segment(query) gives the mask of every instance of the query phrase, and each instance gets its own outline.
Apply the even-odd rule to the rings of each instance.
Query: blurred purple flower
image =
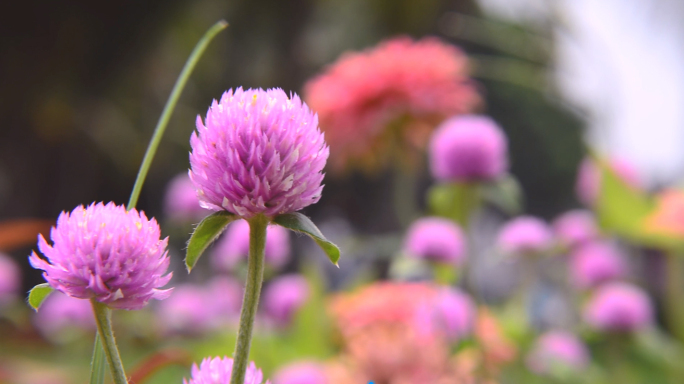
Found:
[[[584,320],[594,328],[601,331],[624,332],[637,331],[651,324],[653,317],[652,303],[648,295],[640,288],[631,284],[620,282],[615,282],[602,285],[593,295],[584,310]]]
[[[44,301],[35,315],[34,319],[34,323],[39,330],[46,336],[52,336],[57,334],[66,328],[76,328],[88,330],[92,330],[96,329],[96,325],[92,307],[89,301],[68,296],[60,292],[54,292]]]
[[[164,333],[200,333],[208,330],[212,320],[212,314],[206,292],[202,287],[192,284],[185,284],[176,287],[168,299],[161,302],[157,309],[157,314],[158,322],[164,329]]]
[[[21,272],[19,267],[15,261],[7,255],[0,253],[0,307],[15,299],[21,284]]]
[[[468,295],[457,289],[453,288],[443,288],[436,297],[432,310],[432,319],[439,330],[445,334],[452,342],[463,338],[470,334],[475,320],[475,306],[472,300]]]
[[[626,276],[627,272],[627,266],[624,257],[620,252],[613,244],[606,242],[593,242],[584,245],[574,250],[570,256],[570,264],[571,280],[575,287],[581,289],[585,289],[595,287],[602,283]]]
[[[233,358],[223,357],[224,358],[217,357],[213,358],[205,358],[201,363],[199,367],[195,363],[191,369],[192,377],[190,380],[184,379],[184,384],[230,384],[230,377],[232,372],[233,362]],[[244,384],[261,384],[263,380],[263,376],[262,371],[255,366],[254,362],[250,362],[249,366],[247,367]],[[263,384],[271,384],[268,380]]]
[[[243,260],[247,260],[249,252],[249,238],[250,232],[249,223],[244,220],[237,220],[229,225],[225,235],[219,241],[212,251],[212,264],[218,269],[228,271],[233,270],[238,263]],[[266,263],[276,269],[280,268],[286,264],[290,259],[291,253],[289,235],[288,230],[276,225],[269,225],[267,229],[265,249],[265,259]]]
[[[543,252],[549,249],[553,246],[553,235],[551,230],[545,222],[535,217],[529,216],[520,216],[506,223],[499,232],[498,243],[499,248],[506,253],[513,254],[531,254]]]
[[[553,223],[553,228],[556,236],[563,246],[571,248],[595,239],[599,237],[600,233],[597,224],[593,215],[590,211],[577,209],[565,212],[556,219]]]
[[[600,193],[601,181],[601,175],[600,170],[592,160],[587,158],[583,160],[579,167],[576,184],[576,193],[580,201],[588,206],[593,206]],[[612,158],[609,162],[612,169],[616,174],[620,178],[629,185],[638,189],[643,185],[639,174],[634,165],[626,160],[621,158]]]
[[[151,299],[165,299],[170,295],[171,289],[162,290],[157,289],[167,284],[171,277],[171,273],[165,275],[169,264],[169,258],[166,250],[168,239],[160,240],[160,229],[155,219],[148,220],[144,213],[110,203],[94,203],[87,207],[79,206],[70,213],[62,212],[50,234],[53,245],[49,245],[41,234],[37,246],[48,261],[46,261],[33,252],[29,259],[33,268],[44,270],[43,276],[52,287],[73,297],[85,299],[93,298],[113,308],[126,309],[140,309]]]
[[[294,274],[280,276],[274,280],[264,289],[263,306],[266,314],[277,326],[285,326],[289,325],[296,311],[302,307],[308,299],[310,291],[308,283],[304,277]]]
[[[190,174],[202,206],[213,211],[226,210],[247,219],[260,213],[270,217],[280,214],[294,212],[318,201],[322,192],[323,169],[329,154],[329,150],[319,129],[317,116],[294,93],[289,99],[282,89],[256,90],[239,88],[225,93],[219,102],[214,101],[204,121],[198,116],[197,127],[190,140],[192,151],[190,155],[191,170]]]
[[[232,322],[239,314],[241,308],[243,292],[243,288],[241,284],[234,279],[224,276],[220,276],[211,280],[206,288],[205,296],[208,301],[208,306],[211,312],[214,326],[220,327],[224,324]]]
[[[530,370],[538,374],[553,374],[554,370],[559,368],[566,369],[573,371],[580,371],[586,368],[589,363],[589,352],[583,342],[574,335],[564,331],[550,331],[540,336],[536,341],[531,352],[527,357],[527,364]]]
[[[323,366],[314,362],[298,362],[296,363],[290,364],[282,368],[276,373],[274,375],[273,384],[328,384],[328,380]]]
[[[195,222],[199,221],[212,212],[201,207],[197,196],[197,192],[187,173],[183,173],[175,177],[169,182],[164,199],[164,213],[172,220],[178,222]]]
[[[408,230],[405,241],[404,248],[408,255],[421,259],[458,265],[462,264],[466,257],[466,246],[463,234],[459,226],[450,220],[437,217],[427,217],[415,221]]]
[[[505,172],[508,166],[507,159],[507,139],[501,128],[489,117],[477,115],[464,115],[449,119],[440,125],[431,138],[429,150],[430,162],[432,174],[437,180],[444,181],[468,182],[475,181],[486,181],[498,178]]]

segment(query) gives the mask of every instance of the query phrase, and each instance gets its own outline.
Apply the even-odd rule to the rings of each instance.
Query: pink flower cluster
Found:
[[[214,358],[207,358],[202,361],[200,365],[194,364],[191,371],[192,375],[190,380],[184,379],[184,384],[229,384],[232,372],[233,364],[233,359],[226,357],[216,357]],[[246,371],[244,384],[262,384],[263,378],[263,374],[261,370],[257,368],[252,361]],[[263,384],[270,384],[269,379]]]

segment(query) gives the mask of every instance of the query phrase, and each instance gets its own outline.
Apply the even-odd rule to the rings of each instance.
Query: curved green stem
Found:
[[[101,303],[94,299],[91,299],[91,301],[97,325],[98,331],[111,372],[115,384],[128,384],[128,383],[118,350],[116,344],[111,324],[111,311],[106,305]]]
[[[261,214],[249,219],[250,233],[250,246],[248,264],[247,278],[241,312],[239,326],[238,335],[230,384],[243,384],[247,367],[254,322],[263,280],[264,268],[264,253],[266,238],[266,232],[269,219]]]
[[[210,42],[221,30],[225,29],[228,25],[227,21],[221,20],[212,26],[204,35],[197,44],[192,52],[176,82],[157,124],[154,132],[147,149],[141,165],[128,203],[127,208],[131,209],[136,206],[143,184],[164,132],[182,91],[188,80],[196,64],[204,51]]]
[[[103,384],[106,370],[106,356],[105,356],[102,344],[100,340],[99,333],[96,333],[92,359],[91,362],[91,374],[89,384]]]

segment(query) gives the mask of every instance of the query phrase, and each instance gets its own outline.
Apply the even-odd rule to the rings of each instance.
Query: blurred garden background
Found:
[[[314,111],[344,95],[318,96],[311,84],[349,52],[367,52],[397,38],[415,42],[430,36],[441,44],[457,47],[464,98],[457,115],[487,115],[504,131],[507,143],[506,170],[490,180],[446,180],[431,171],[427,135],[410,135],[412,112],[389,116],[385,125],[405,133],[374,136],[372,146],[363,134],[345,133],[336,141],[371,146],[372,159],[337,159],[335,133],[325,132],[331,152],[321,201],[303,210],[342,251],[339,270],[308,239],[282,233],[269,270],[251,357],[274,384],[398,383],[682,383],[684,374],[684,206],[684,88],[684,4],[677,0],[251,0],[87,1],[19,1],[0,6],[0,252],[8,267],[0,276],[0,348],[0,384],[86,383],[95,329],[87,313],[53,295],[37,315],[25,304],[25,293],[44,279],[28,262],[39,232],[47,236],[59,213],[96,201],[126,203],[153,129],[187,56],[207,28],[222,18],[231,25],[210,44],[180,98],[143,189],[137,208],[158,219],[164,236],[169,236],[175,294],[140,311],[116,311],[114,323],[127,371],[140,383],[179,383],[203,357],[232,354],[243,272],[236,223],[216,245],[189,276],[183,264],[184,246],[193,227],[203,216],[187,192],[189,140],[199,114],[203,119],[210,104],[230,88],[278,88],[301,95]],[[406,238],[416,219],[440,215],[460,227],[464,251],[458,262],[431,261],[413,254]],[[627,325],[597,326],[588,310],[606,284],[632,298],[617,318],[642,317]],[[456,336],[416,326],[403,308],[422,308],[441,298],[448,286],[445,321]],[[533,249],[502,245],[506,224],[520,216],[542,220],[541,240],[522,230]],[[431,116],[414,125],[431,134],[448,116]],[[586,198],[579,173],[583,163],[596,190]],[[564,232],[558,218],[571,210],[570,231],[580,231],[581,242]],[[320,116],[323,131],[338,122]],[[300,378],[288,378],[283,369],[292,366]],[[409,338],[405,334],[425,331],[432,336]],[[408,147],[392,147],[398,136]],[[578,262],[581,257],[613,261]],[[538,341],[551,333],[551,342]]]

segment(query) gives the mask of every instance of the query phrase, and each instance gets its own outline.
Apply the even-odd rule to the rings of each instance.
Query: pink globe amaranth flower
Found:
[[[164,213],[172,220],[178,222],[196,222],[207,216],[210,212],[200,206],[195,187],[188,175],[184,173],[176,176],[169,182],[164,199]]]
[[[407,37],[398,37],[381,43],[376,47],[362,52],[346,53],[322,73],[305,84],[304,93],[311,108],[319,113],[322,128],[333,147],[331,159],[334,169],[339,170],[352,166],[370,167],[385,165],[392,150],[392,140],[400,139],[400,145],[415,149],[423,149],[431,132],[438,123],[447,117],[472,111],[480,100],[472,81],[468,77],[468,60],[461,50],[436,38],[429,37],[415,41]]]
[[[278,326],[287,326],[291,321],[296,311],[302,307],[306,302],[309,296],[310,290],[309,285],[305,278],[299,275],[291,274],[289,275],[284,275],[273,280],[264,290],[263,306],[266,315]]]
[[[230,384],[230,378],[233,366],[233,359],[226,357],[216,357],[214,358],[205,358],[201,363],[199,367],[195,363],[191,370],[192,376],[190,380],[184,379],[184,384]],[[262,371],[255,366],[254,362],[251,361],[246,371],[244,384],[262,384],[263,378]],[[267,380],[264,384],[270,384],[271,382]]]
[[[324,135],[318,130],[318,118],[294,93],[289,99],[282,89],[256,90],[239,88],[225,92],[220,101],[214,101],[204,121],[198,116],[197,127],[190,140],[192,151],[190,155],[191,170],[190,177],[195,186],[202,207],[215,211],[226,210],[246,219],[260,214],[270,217],[299,210],[318,201],[322,192],[323,169],[329,154],[329,149],[324,140]]]
[[[589,241],[597,239],[600,235],[598,226],[593,215],[590,211],[577,209],[565,212],[553,222],[553,227],[556,237],[563,246],[570,248],[581,245]]]
[[[538,338],[534,344],[533,349],[527,357],[527,366],[534,372],[538,374],[553,374],[555,369],[569,369],[573,371],[580,371],[586,368],[589,363],[589,351],[582,341],[572,334],[564,331],[551,331],[545,333]]]
[[[312,362],[297,362],[285,366],[275,373],[273,381],[274,384],[328,384],[329,382],[324,367],[318,363]]]
[[[238,263],[243,260],[247,260],[249,252],[249,238],[250,232],[249,223],[244,220],[237,220],[229,225],[225,235],[220,239],[218,243],[214,248],[212,254],[212,264],[217,268],[221,270],[229,271],[233,270]],[[269,225],[267,229],[265,249],[265,262],[273,268],[278,269],[285,265],[290,259],[291,253],[290,240],[288,230],[282,227],[275,225]]]
[[[507,152],[507,139],[501,128],[490,117],[474,115],[465,115],[451,118],[440,125],[431,138],[429,152],[431,173],[437,180],[451,182],[465,182],[493,180],[501,176],[508,169]]]
[[[600,170],[592,160],[587,158],[580,165],[577,176],[576,187],[576,193],[580,201],[588,206],[593,206],[599,196],[601,185],[601,175]],[[638,172],[632,163],[624,159],[615,157],[609,160],[610,166],[617,176],[629,185],[636,189],[642,188],[642,181]]]
[[[497,242],[500,249],[506,253],[513,254],[533,254],[543,252],[551,248],[554,240],[552,232],[548,225],[540,219],[530,216],[521,216],[510,221],[503,226],[499,233]]]
[[[212,315],[210,307],[210,301],[204,288],[193,284],[185,284],[176,287],[168,299],[161,302],[156,310],[159,325],[160,324],[166,333],[200,333],[208,330],[212,319]]]
[[[652,303],[648,295],[640,288],[631,284],[620,282],[606,283],[597,289],[586,306],[584,312],[584,319],[589,325],[598,330],[612,332],[628,332],[641,330],[653,322],[653,312]]]
[[[585,289],[595,287],[605,282],[621,278],[627,275],[627,266],[624,257],[618,249],[613,244],[606,242],[592,242],[575,249],[570,256],[570,264],[571,280],[574,286],[580,289]]]
[[[46,336],[56,335],[66,328],[77,328],[87,330],[96,330],[96,325],[92,307],[89,301],[68,296],[60,292],[54,292],[44,301],[35,315],[34,319],[34,323],[39,330]]]
[[[220,276],[212,279],[206,288],[206,297],[209,302],[208,306],[212,315],[212,322],[215,327],[219,327],[224,324],[233,321],[239,314],[241,308],[243,295],[243,287],[239,282],[232,278],[224,276]]]
[[[14,299],[20,287],[21,281],[21,272],[19,267],[15,261],[7,255],[0,253],[0,306],[3,306]]]
[[[52,288],[59,290],[70,296],[83,299],[93,298],[113,308],[124,309],[140,309],[151,299],[166,299],[170,294],[172,289],[157,289],[167,284],[172,274],[163,275],[168,270],[169,260],[167,249],[168,238],[161,240],[159,226],[154,218],[149,221],[145,214],[134,209],[127,211],[125,207],[110,202],[106,206],[102,203],[94,203],[87,207],[79,206],[70,213],[62,212],[50,234],[53,245],[49,245],[43,236],[39,235],[38,248],[47,259],[46,261],[33,252],[29,259],[33,267],[44,271],[43,275]]]
[[[418,258],[432,261],[460,265],[465,261],[466,255],[466,246],[464,236],[459,226],[450,220],[436,217],[429,217],[420,219],[414,222],[408,230],[405,241],[404,248],[408,255]]]
[[[432,317],[438,329],[449,339],[453,341],[461,339],[470,334],[475,320],[475,306],[472,300],[468,295],[457,289],[453,288],[445,288],[439,293],[435,299],[432,310]]]

